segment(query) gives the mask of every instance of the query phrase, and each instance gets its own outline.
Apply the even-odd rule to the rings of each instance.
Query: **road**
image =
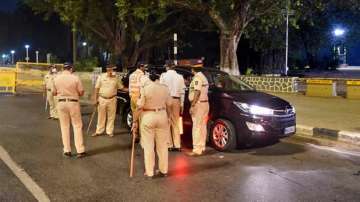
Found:
[[[141,149],[137,147],[136,160],[136,175],[132,180],[128,176],[128,171],[130,151],[130,138],[127,131],[117,126],[114,139],[105,136],[94,138],[86,136],[86,143],[89,156],[83,159],[69,159],[63,158],[59,125],[57,121],[47,120],[44,110],[41,95],[21,95],[13,97],[0,97],[0,146],[4,148],[11,158],[43,191],[51,201],[360,201],[360,151],[356,148],[349,149],[344,146],[330,145],[319,142],[298,137],[287,138],[276,143],[265,146],[242,149],[229,153],[219,153],[210,148],[205,156],[199,157],[189,157],[181,153],[171,153],[169,159],[169,177],[165,179],[146,180],[143,176],[143,157]],[[35,194],[29,190],[7,165],[3,158],[0,162],[0,201],[36,201]],[[83,106],[84,123],[88,123],[91,107]]]

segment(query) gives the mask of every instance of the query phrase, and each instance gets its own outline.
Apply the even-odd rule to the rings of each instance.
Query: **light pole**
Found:
[[[282,11],[286,18],[286,35],[285,56],[285,72],[284,70],[285,75],[287,75],[288,69],[288,60],[289,44],[289,17],[295,14],[293,10],[290,10],[290,1],[288,0],[287,1],[286,9],[285,9]]]
[[[87,44],[88,46],[87,42],[82,42],[82,44],[84,51],[84,56],[87,57],[88,57],[88,49]]]
[[[174,64],[177,65],[178,64],[177,57],[178,49],[177,44],[178,38],[177,33],[174,33],[173,39],[174,41],[174,51],[173,49],[174,53]]]
[[[334,48],[335,59],[338,58],[340,63],[342,64],[346,64],[347,62],[347,55],[346,48],[342,40],[346,32],[344,29],[340,28],[336,28],[335,30],[334,28],[333,34],[339,42],[335,41]]]
[[[39,51],[36,51],[36,63],[39,63]]]
[[[25,59],[28,64],[29,61],[29,52],[28,51],[30,47],[29,45],[25,45],[26,51],[26,58]]]
[[[11,59],[11,63],[14,64],[14,56],[15,52],[16,51],[12,50],[10,52],[12,56]]]
[[[2,54],[3,65],[5,65],[5,61],[6,55],[4,54]]]

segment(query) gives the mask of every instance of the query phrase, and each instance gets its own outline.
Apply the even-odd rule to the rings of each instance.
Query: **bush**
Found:
[[[75,64],[75,70],[81,72],[92,72],[94,68],[99,66],[99,62],[97,57],[90,57],[92,58],[87,58],[78,60]]]

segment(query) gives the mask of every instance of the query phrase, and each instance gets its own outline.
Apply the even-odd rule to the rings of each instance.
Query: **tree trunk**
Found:
[[[239,37],[234,34],[229,34],[221,33],[220,38],[220,66],[221,70],[226,72],[232,75],[240,75],[240,74],[237,55],[237,50],[239,39]]]

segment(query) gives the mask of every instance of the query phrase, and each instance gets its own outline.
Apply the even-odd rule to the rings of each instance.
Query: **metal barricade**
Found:
[[[16,70],[13,68],[0,68],[0,93],[3,94],[14,94],[16,91]]]

